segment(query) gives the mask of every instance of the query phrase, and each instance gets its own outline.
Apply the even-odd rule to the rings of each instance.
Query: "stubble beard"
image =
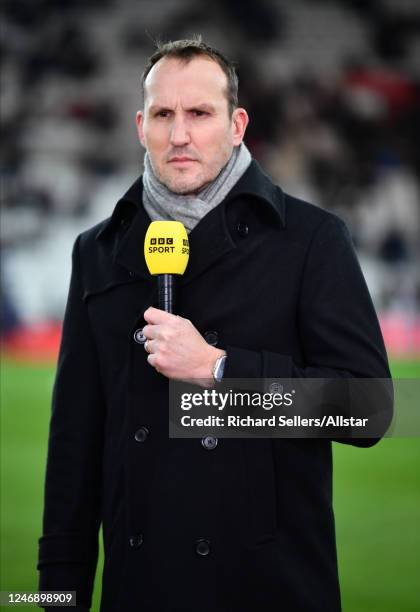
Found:
[[[172,176],[168,173],[167,175],[156,169],[154,172],[159,181],[163,184],[173,193],[177,195],[196,195],[218,176],[220,169],[215,172],[214,176],[208,177],[205,176],[204,172],[200,172],[191,178],[183,177],[180,171],[178,176]]]
[[[158,177],[161,182],[172,192],[177,195],[194,195],[198,193],[206,184],[212,180],[206,181],[203,173],[200,174],[190,179],[185,178],[181,175],[178,177],[172,177],[170,176],[165,179],[165,177],[160,178]]]

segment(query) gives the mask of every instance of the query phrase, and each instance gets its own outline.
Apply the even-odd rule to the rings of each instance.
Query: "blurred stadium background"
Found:
[[[1,122],[4,148],[1,154],[1,351],[1,590],[36,590],[37,539],[41,532],[42,496],[51,390],[70,271],[71,246],[77,234],[110,214],[118,198],[141,171],[143,155],[136,137],[134,118],[140,103],[140,77],[146,56],[152,52],[154,39],[175,39],[198,33],[239,63],[240,103],[247,108],[252,119],[245,139],[253,154],[286,191],[336,212],[348,223],[378,312],[395,378],[420,378],[420,6],[419,0],[213,0],[212,4],[182,0],[3,0],[1,8]],[[412,612],[420,610],[420,444],[417,438],[384,441],[370,451],[335,445],[335,509],[344,612]],[[96,582],[94,611],[99,610],[99,578]]]

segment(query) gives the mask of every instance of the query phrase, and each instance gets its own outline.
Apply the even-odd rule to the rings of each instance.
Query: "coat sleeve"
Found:
[[[88,609],[90,605],[98,554],[98,533],[101,521],[102,461],[104,419],[104,404],[98,360],[86,309],[82,297],[79,256],[79,237],[75,242],[72,259],[72,271],[69,294],[65,313],[57,373],[53,393],[45,487],[45,500],[43,522],[43,534],[39,541],[39,553],[38,568],[40,572],[39,590],[76,590],[77,609]]]
[[[333,215],[328,215],[315,232],[308,249],[301,281],[297,320],[304,361],[297,364],[291,355],[262,351],[256,351],[230,346],[226,348],[228,357],[224,374],[224,378],[326,378],[360,378],[391,379],[385,347],[375,310],[348,231],[344,223]],[[389,426],[392,416],[392,391],[387,397],[381,419],[383,434]],[[377,439],[340,439],[336,441],[362,446],[372,445]]]

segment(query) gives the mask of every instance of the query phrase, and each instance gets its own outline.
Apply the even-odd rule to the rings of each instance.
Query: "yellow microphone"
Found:
[[[177,221],[153,221],[149,226],[145,236],[144,249],[146,264],[151,275],[157,276],[158,282],[158,307],[163,310],[172,313],[175,299],[175,285],[177,276],[184,274],[189,258],[189,244],[187,232],[183,224]]]

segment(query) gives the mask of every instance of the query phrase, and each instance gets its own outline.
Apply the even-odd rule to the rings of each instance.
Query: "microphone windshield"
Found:
[[[170,274],[174,274],[183,275],[187,266],[189,257],[189,244],[187,232],[183,224],[177,221],[153,221],[149,226],[145,236],[144,249],[145,258],[147,266],[151,275]]]

